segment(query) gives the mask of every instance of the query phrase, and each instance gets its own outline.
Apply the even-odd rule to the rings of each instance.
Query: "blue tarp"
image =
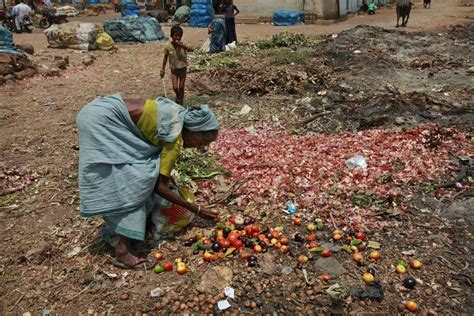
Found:
[[[136,17],[140,11],[140,7],[137,5],[135,0],[122,0],[119,6],[121,12],[123,16],[128,17]]]
[[[104,30],[112,37],[115,42],[130,43],[145,43],[149,42],[167,40],[165,35],[162,30],[160,25],[156,19],[151,17],[123,17],[106,21],[104,23]]]
[[[18,49],[14,44],[13,40],[13,36],[12,34],[7,28],[0,26],[0,53],[15,54],[23,54],[23,51]]]
[[[273,24],[276,26],[288,26],[297,24],[305,22],[304,21],[304,12],[302,11],[279,10],[278,10],[273,12]]]
[[[211,23],[214,18],[215,12],[213,6],[212,0],[192,0],[191,11],[190,18],[191,16],[190,23],[191,27],[203,27],[201,28],[207,27]]]

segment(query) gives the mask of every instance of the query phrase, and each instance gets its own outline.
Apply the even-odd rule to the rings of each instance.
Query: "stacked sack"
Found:
[[[212,0],[192,0],[191,11],[191,27],[207,27],[212,21],[214,17],[215,12],[213,6]]]
[[[141,10],[139,6],[137,4],[135,0],[122,0],[119,6],[122,16],[127,17],[137,17]]]
[[[145,43],[157,41],[163,41],[167,39],[161,28],[161,26],[155,18],[147,17],[123,17],[121,18],[106,20],[104,23],[104,29],[112,38],[115,42],[130,43]]]

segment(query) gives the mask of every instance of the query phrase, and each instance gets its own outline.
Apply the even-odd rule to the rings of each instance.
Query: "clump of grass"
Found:
[[[240,66],[240,62],[237,60],[227,56],[218,54],[214,55],[206,55],[197,55],[193,61],[190,67],[189,66],[190,71],[202,71],[209,68],[235,68]]]
[[[315,45],[316,43],[302,34],[288,33],[290,32],[285,31],[272,36],[271,38],[260,41],[256,43],[256,46],[261,49],[266,49],[282,47],[307,47]]]

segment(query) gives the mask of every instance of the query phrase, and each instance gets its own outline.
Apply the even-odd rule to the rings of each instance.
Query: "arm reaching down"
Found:
[[[219,214],[212,211],[201,207],[194,204],[186,201],[182,197],[171,190],[168,185],[170,178],[160,174],[157,182],[155,186],[154,192],[163,198],[174,204],[181,206],[201,217],[207,219],[215,220]]]

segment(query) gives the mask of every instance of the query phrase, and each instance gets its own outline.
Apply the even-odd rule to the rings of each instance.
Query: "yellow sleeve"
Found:
[[[165,143],[162,148],[160,156],[160,174],[164,176],[169,177],[171,173],[175,166],[175,163],[179,156],[182,145],[182,136],[180,135],[174,142],[170,143]]]

